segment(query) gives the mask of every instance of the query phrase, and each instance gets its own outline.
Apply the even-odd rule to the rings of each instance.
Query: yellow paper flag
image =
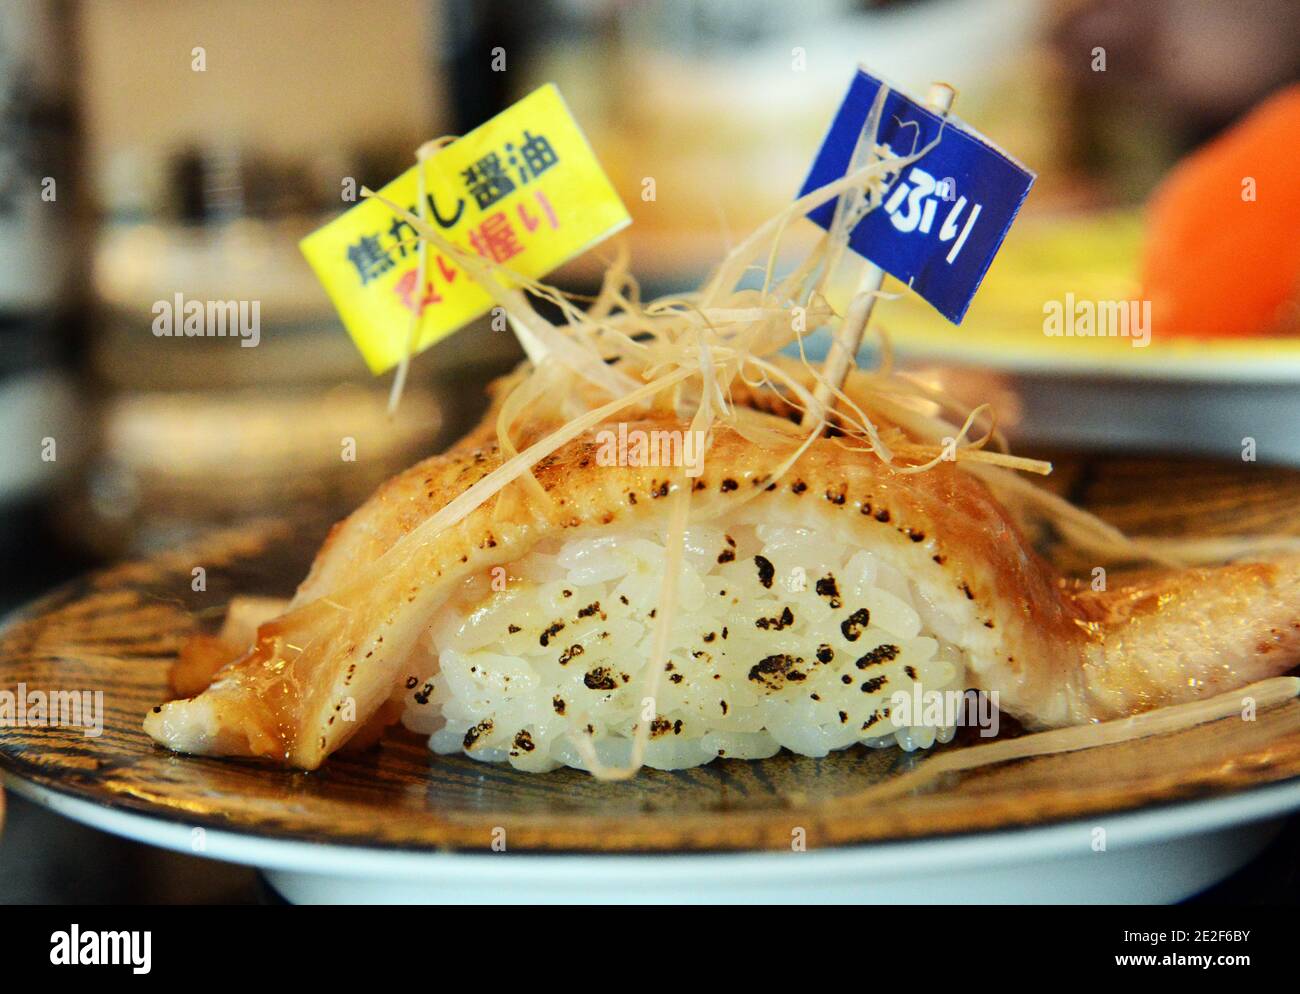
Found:
[[[428,220],[450,242],[530,278],[540,277],[631,222],[629,216],[554,84],[543,86],[486,123],[433,154],[424,164]],[[425,291],[418,293],[418,245],[413,227],[376,200],[367,199],[302,240],[299,246],[335,305],[344,324],[373,374],[380,374],[400,362],[407,352],[412,314],[423,308],[414,351],[423,350],[487,311],[493,299],[448,256],[429,245]],[[378,192],[418,215],[417,165]]]

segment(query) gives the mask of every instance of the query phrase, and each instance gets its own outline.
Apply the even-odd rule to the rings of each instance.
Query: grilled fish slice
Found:
[[[770,482],[774,456],[728,425],[718,425],[701,476],[691,480],[660,468],[599,465],[595,431],[563,445],[533,468],[549,499],[549,507],[516,483],[437,535],[424,535],[420,525],[502,463],[489,419],[451,451],[419,463],[385,483],[364,505],[333,529],[286,613],[260,626],[255,643],[197,696],[160,705],[146,718],[145,729],[160,745],[185,753],[260,757],[311,770],[351,739],[369,739],[398,713],[394,706],[404,689],[422,680],[420,639],[471,579],[523,560],[541,543],[559,536],[621,533],[630,528],[666,528],[670,493],[684,482],[691,487],[691,519],[726,524],[739,511],[834,530],[901,571],[955,626],[952,640],[964,653],[967,686],[997,692],[1001,709],[1036,729],[1103,720],[1215,694],[1292,668],[1300,658],[1300,559],[1173,572],[1099,593],[1071,586],[1029,549],[1006,510],[980,480],[949,462],[916,474],[897,474],[870,454],[852,453],[829,437],[816,440],[779,482]],[[654,415],[623,424],[628,431],[682,431],[690,427],[671,415]],[[532,423],[525,444],[556,425]],[[778,411],[765,416],[784,425]]]

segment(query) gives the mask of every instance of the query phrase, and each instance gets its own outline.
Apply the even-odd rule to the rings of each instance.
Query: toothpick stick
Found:
[[[800,425],[807,428],[833,411],[835,404],[834,392],[841,388],[859,350],[885,275],[884,270],[867,260],[864,264],[857,291],[851,301],[844,319],[834,335],[823,366],[823,381],[818,383],[814,392],[814,405],[805,412]],[[941,116],[948,114],[955,99],[955,89],[947,83],[933,83],[927,95],[926,105]]]
[[[527,356],[534,366],[540,366],[542,360],[548,356],[548,349],[532,332],[512,315],[508,315],[509,324]]]
[[[418,244],[417,278],[414,309],[409,323],[407,346],[398,366],[390,391],[388,406],[388,417],[394,417],[403,392],[423,319],[423,300],[427,276],[427,242],[420,238]],[[428,222],[428,207],[426,191],[426,163],[431,156],[442,147],[439,141],[424,142],[417,150],[417,169],[418,213],[421,220]]]

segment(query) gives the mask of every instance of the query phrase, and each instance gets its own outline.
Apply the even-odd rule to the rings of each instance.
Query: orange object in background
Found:
[[[1300,175],[1300,85],[1292,85],[1269,98],[1236,125],[1180,162],[1156,190],[1149,204],[1147,241],[1143,261],[1143,295],[1152,302],[1154,335],[1204,337],[1245,336],[1297,330],[1300,317]]]

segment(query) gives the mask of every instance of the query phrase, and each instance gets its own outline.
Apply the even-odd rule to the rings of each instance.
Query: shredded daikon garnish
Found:
[[[532,472],[539,461],[609,418],[654,410],[680,418],[709,443],[718,424],[728,426],[773,455],[766,478],[776,482],[829,427],[835,442],[898,473],[924,473],[946,460],[980,477],[1005,501],[1031,506],[1049,517],[1068,540],[1104,559],[1174,563],[1193,557],[1167,545],[1128,538],[1115,528],[1016,476],[1014,471],[1049,474],[1050,463],[1009,454],[988,405],[968,409],[944,393],[894,369],[889,339],[878,329],[881,359],[877,369],[854,372],[852,391],[826,379],[805,357],[804,336],[843,320],[828,303],[826,290],[847,252],[849,235],[865,214],[878,206],[891,179],[941,139],[901,156],[875,142],[886,90],[882,87],[845,175],[796,199],[729,251],[699,291],[643,303],[623,244],[607,267],[600,291],[583,310],[581,299],[453,244],[426,220],[423,195],[418,215],[367,189],[362,190],[411,226],[419,242],[419,286],[423,284],[430,245],[459,265],[526,334],[534,361],[518,376],[499,406],[495,428],[503,463],[398,541],[380,560],[391,562],[455,524],[516,481],[539,514],[550,513],[550,500]],[[690,516],[690,487],[681,471],[675,476],[667,540],[668,553],[645,696],[653,702],[674,612],[677,569]],[[788,275],[775,272],[782,239],[792,223],[833,199],[837,202],[832,226]],[[584,760],[597,776],[622,779],[640,767],[649,733],[649,719],[638,725],[630,766],[614,769],[600,764],[590,741],[578,741]],[[780,423],[732,400],[737,385],[810,417],[801,425]],[[552,429],[520,451],[512,432],[525,423]],[[531,305],[529,293],[556,306],[564,320],[558,325],[546,319]],[[1066,743],[1097,738],[1096,727],[1053,733]],[[1158,712],[1133,720],[1135,728],[1163,727]],[[404,359],[392,388],[395,405],[407,373]],[[1035,737],[1006,744],[1009,756],[1029,742],[1058,741]],[[798,351],[797,368],[775,358],[783,350]],[[442,139],[420,148],[421,164],[443,143]],[[740,286],[753,271],[763,275],[760,288]],[[418,325],[413,318],[407,357],[417,344]],[[1227,553],[1233,546],[1219,539],[1213,551]],[[968,753],[990,756],[990,745]]]
[[[1282,705],[1300,695],[1300,677],[1274,677],[1206,699],[1161,708],[1112,721],[1066,727],[982,745],[970,746],[942,753],[925,760],[912,770],[833,801],[837,808],[850,804],[874,803],[915,791],[950,773],[973,770],[1005,762],[1095,748],[1180,731],[1242,713],[1246,701],[1250,700],[1256,713]]]

